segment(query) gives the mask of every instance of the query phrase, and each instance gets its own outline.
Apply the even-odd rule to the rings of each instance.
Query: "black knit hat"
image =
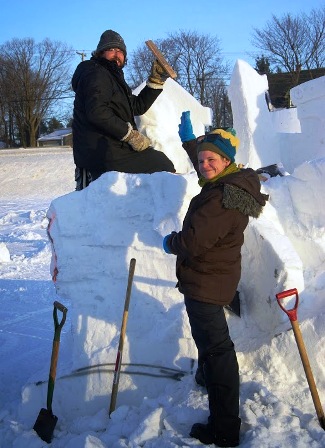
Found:
[[[112,30],[106,30],[101,36],[96,51],[98,52],[106,50],[112,48],[119,48],[124,54],[126,58],[126,56],[127,52],[125,43],[122,37],[116,32]]]

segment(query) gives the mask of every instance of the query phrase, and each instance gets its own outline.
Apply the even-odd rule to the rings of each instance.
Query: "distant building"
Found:
[[[267,76],[269,87],[269,98],[267,98],[267,102],[270,101],[271,105],[275,108],[285,108],[292,107],[290,96],[290,90],[298,85],[320,77],[325,76],[325,68],[319,68],[321,69],[301,70],[299,76],[298,82],[293,82],[293,73],[268,73]]]
[[[64,146],[68,146],[72,147],[73,143],[72,142],[72,128],[62,128],[64,129],[59,129],[47,135],[45,135],[37,139],[37,146],[40,147]]]

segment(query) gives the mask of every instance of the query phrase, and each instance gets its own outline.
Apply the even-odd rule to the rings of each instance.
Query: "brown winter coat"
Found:
[[[173,254],[177,255],[176,270],[179,291],[186,296],[199,301],[221,305],[227,305],[233,300],[241,275],[241,248],[244,242],[244,231],[249,221],[249,216],[257,218],[265,204],[265,197],[260,191],[260,182],[258,176],[253,169],[243,169],[238,172],[227,175],[214,182],[209,182],[205,184],[200,193],[191,200],[181,231],[172,233],[168,240],[168,246]]]

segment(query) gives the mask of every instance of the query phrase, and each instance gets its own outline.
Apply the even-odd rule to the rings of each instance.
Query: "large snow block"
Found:
[[[297,116],[300,122],[301,129],[301,133],[297,134],[281,135],[281,143],[280,148],[281,156],[281,160],[288,171],[292,173],[294,169],[303,163],[315,159],[324,158],[325,154],[325,76],[298,85],[290,90],[291,99],[297,110]]]
[[[118,403],[140,405],[144,396],[157,397],[173,379],[163,377],[159,368],[189,371],[197,354],[191,334],[182,296],[175,287],[175,257],[164,252],[162,246],[162,237],[174,230],[179,230],[190,200],[199,190],[196,173],[192,172],[184,176],[169,173],[141,174],[137,175],[111,172],[103,175],[83,191],[71,193],[53,200],[47,214],[49,221],[48,233],[53,247],[51,270],[60,302],[69,303],[68,320],[71,326],[69,356],[62,360],[55,393],[55,405],[58,413],[68,419],[73,415],[82,415],[84,405],[93,413],[107,405],[113,382],[114,367],[118,349],[127,285],[130,260],[135,257],[136,264],[129,309],[122,363],[122,369],[133,370],[131,374],[122,374],[120,379]],[[27,384],[23,392],[22,415],[26,415],[45,400],[46,384],[41,385]],[[69,408],[65,404],[65,397],[81,388],[84,392]],[[146,373],[157,375],[157,381],[147,381]],[[47,373],[42,372],[35,381],[46,381]],[[148,372],[143,364],[153,366]]]
[[[238,60],[235,65],[228,90],[229,97],[231,101],[233,115],[234,127],[240,140],[240,145],[236,157],[236,162],[247,164],[254,169],[276,163],[280,162],[277,134],[274,130],[271,114],[268,109],[265,95],[268,89],[268,84],[266,75],[259,75],[249,64],[242,60]]]
[[[305,269],[310,269],[316,271],[323,267],[325,256],[325,234],[324,230],[325,214],[325,210],[323,206],[325,190],[324,182],[325,172],[325,158],[321,158],[306,162],[296,168],[292,175],[288,176],[272,178],[265,184],[265,188],[270,196],[270,202],[274,208],[274,219],[281,223],[283,231],[290,240],[295,249],[302,261]]]
[[[89,362],[98,363],[114,360],[117,352],[118,338],[123,311],[130,259],[135,257],[136,263],[124,353],[125,361],[173,364],[175,359],[194,355],[183,351],[183,347],[178,344],[180,338],[191,338],[182,304],[182,296],[175,287],[175,258],[164,253],[162,246],[162,236],[181,227],[181,218],[184,212],[184,206],[190,199],[186,177],[165,173],[134,175],[112,172],[105,174],[86,189],[52,201],[48,214],[50,221],[49,232],[53,243],[54,253],[52,271],[57,268],[56,285],[59,296],[68,298],[72,303],[70,315],[73,331],[73,367],[77,368]],[[157,351],[150,350],[151,360],[146,347],[148,343],[157,346]],[[175,314],[172,328],[170,324],[170,314]]]
[[[273,222],[263,216],[255,220],[251,220],[245,232],[245,241],[242,251],[242,275],[239,287],[241,300],[241,319],[234,318],[230,319],[230,328],[237,350],[245,352],[249,348],[250,352],[253,348],[257,349],[263,344],[268,344],[276,333],[287,330],[290,326],[287,316],[281,310],[276,301],[276,293],[293,288],[304,291],[303,266],[300,258],[288,238],[277,229]]]
[[[146,113],[136,118],[137,123],[139,130],[147,135],[150,139],[154,148],[165,153],[173,162],[177,172],[182,174],[186,173],[192,169],[192,165],[186,152],[183,150],[181,141],[178,134],[181,115],[183,111],[190,111],[194,134],[198,136],[205,134],[205,128],[212,125],[212,110],[208,107],[202,105],[177,82],[169,78],[166,82],[163,90],[157,99]],[[144,82],[134,91],[135,95],[139,93],[147,83]],[[157,137],[157,129],[159,129],[159,140]]]

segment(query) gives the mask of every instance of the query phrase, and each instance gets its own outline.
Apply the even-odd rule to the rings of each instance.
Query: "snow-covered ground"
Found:
[[[0,181],[0,289],[1,293],[0,354],[0,448],[30,448],[47,446],[32,429],[41,408],[46,406],[47,383],[53,335],[53,303],[56,299],[68,308],[67,320],[62,330],[59,359],[53,401],[53,412],[58,418],[51,446],[66,448],[174,447],[201,446],[198,441],[187,436],[192,423],[208,419],[208,405],[205,390],[195,384],[196,352],[191,336],[181,296],[175,288],[174,257],[163,252],[161,246],[162,237],[170,231],[179,229],[190,198],[199,191],[196,176],[189,166],[177,137],[175,118],[182,110],[192,110],[195,130],[209,120],[190,106],[188,98],[172,80],[167,85],[176,104],[171,113],[171,98],[158,98],[159,127],[153,123],[154,107],[141,123],[161,147],[168,144],[168,154],[182,174],[157,173],[152,175],[132,175],[108,172],[82,192],[74,192],[72,152],[66,149],[0,151],[2,174]],[[309,159],[306,151],[306,161],[288,172],[284,166],[285,175],[268,179],[261,188],[271,196],[262,216],[249,224],[243,249],[243,271],[240,285],[242,317],[238,318],[227,311],[230,330],[237,349],[241,379],[241,413],[242,421],[241,446],[246,448],[325,447],[325,433],[319,424],[289,319],[277,304],[275,293],[296,287],[299,293],[298,320],[321,402],[325,396],[324,251],[324,191],[325,157]],[[116,409],[109,418],[108,411],[125,297],[129,263],[133,257],[137,260],[130,304],[119,390]],[[251,132],[242,137],[246,145],[242,153],[255,169],[254,160],[266,160],[260,126],[270,133],[269,117],[260,111],[257,135],[247,119]],[[238,65],[232,83],[232,92],[245,95],[242,83],[247,67]],[[244,118],[249,116],[249,100],[245,117],[239,118],[234,104],[235,127],[243,129]],[[53,247],[46,235],[49,221]],[[56,282],[51,279],[55,267],[58,271]],[[277,132],[271,141],[282,140]],[[250,102],[257,105],[250,89]],[[170,135],[166,135],[171,118]]]

